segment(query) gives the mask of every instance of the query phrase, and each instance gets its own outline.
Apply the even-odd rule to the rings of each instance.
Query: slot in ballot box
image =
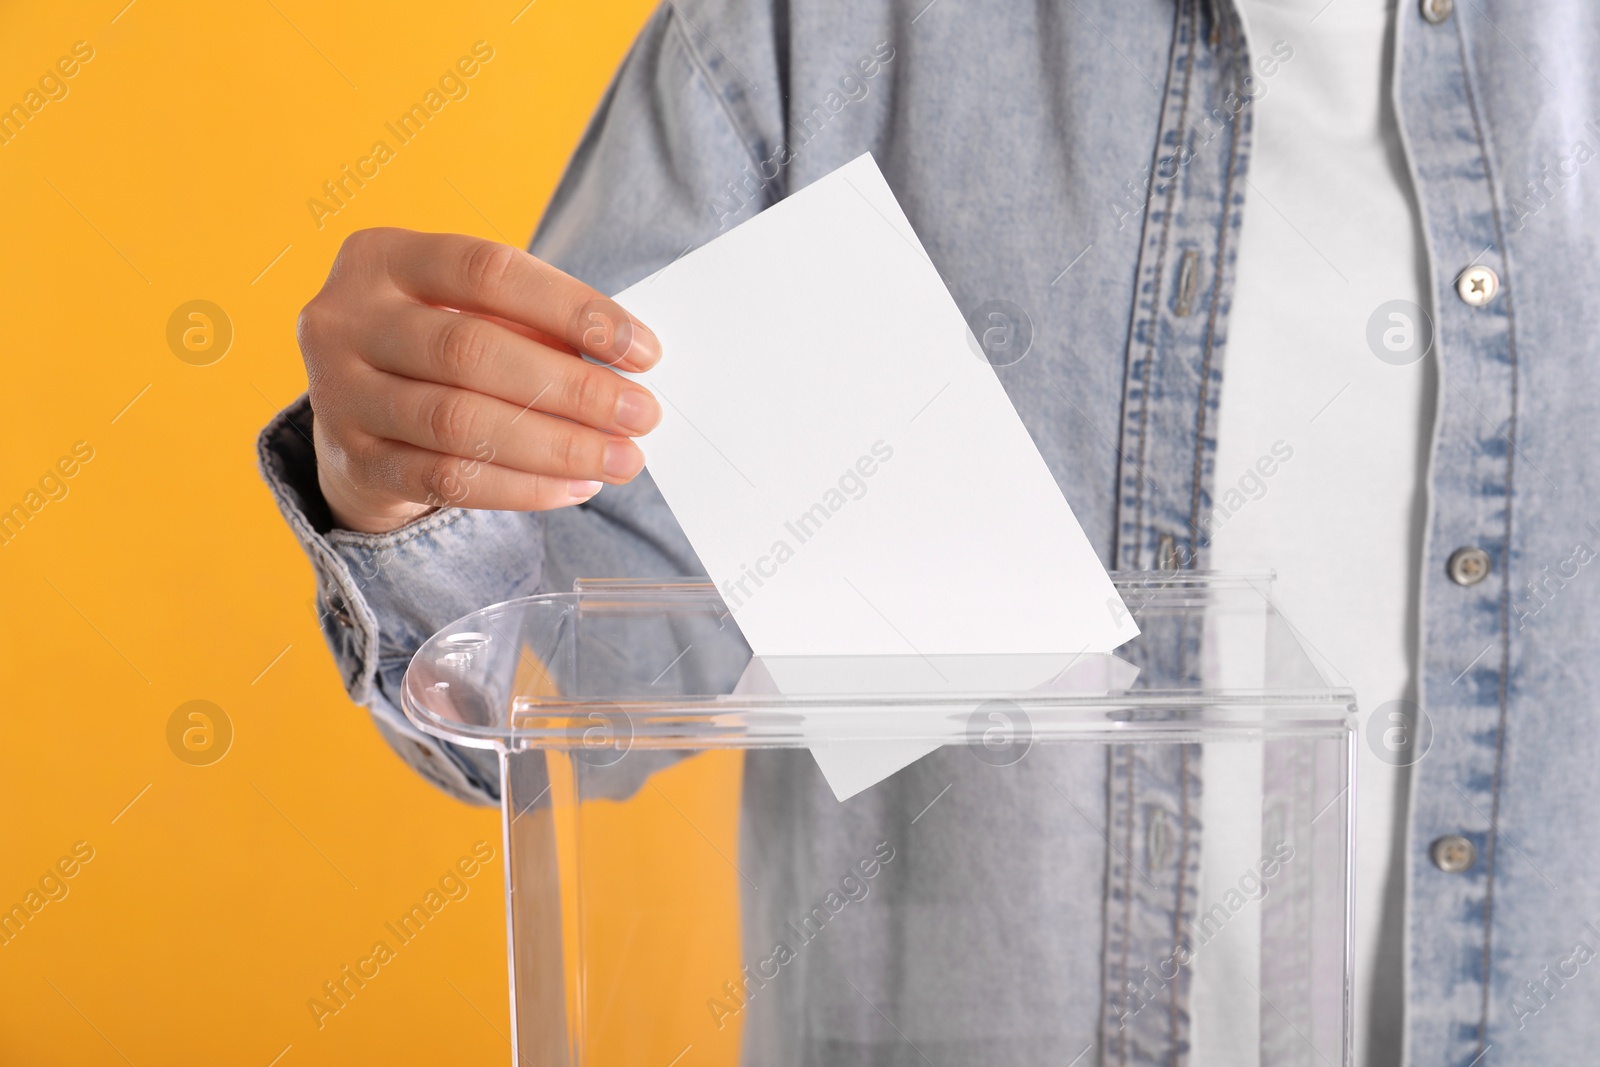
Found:
[[[984,1064],[1348,1065],[1354,706],[1267,595],[1270,578],[1142,571],[1112,576],[1142,635],[1108,655],[922,656],[754,659],[714,587],[704,581],[580,581],[574,592],[534,596],[486,608],[443,629],[418,651],[404,680],[404,711],[419,728],[450,743],[496,750],[501,767],[514,1063],[531,1065]]]

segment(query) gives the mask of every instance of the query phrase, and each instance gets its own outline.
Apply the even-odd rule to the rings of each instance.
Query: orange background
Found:
[[[646,0],[472,0],[399,9],[379,3],[108,1],[7,6],[0,16],[0,106],[19,101],[81,39],[95,54],[0,152],[0,244],[7,376],[5,429],[0,439],[0,511],[25,502],[57,461],[83,440],[94,453],[0,550],[6,743],[0,751],[0,908],[18,902],[81,840],[94,855],[0,952],[0,1062],[35,1064],[194,1064],[503,1063],[509,1061],[499,813],[446,799],[401,764],[347,699],[315,625],[310,570],[254,471],[257,429],[305,387],[293,323],[349,231],[378,224],[471,233],[524,245],[599,94],[652,5]],[[305,205],[480,39],[495,58],[321,230]],[[496,858],[320,1031],[305,1004],[482,840]],[[168,317],[192,299],[216,303],[232,323],[232,347],[210,365],[192,366],[168,347]],[[179,758],[167,735],[174,710],[194,699],[214,703],[234,733],[224,758],[198,767]],[[689,781],[675,803],[731,833],[725,796]]]

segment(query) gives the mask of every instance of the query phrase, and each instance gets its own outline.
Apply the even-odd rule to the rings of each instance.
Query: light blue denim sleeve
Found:
[[[460,748],[419,733],[398,709],[405,669],[418,646],[447,622],[489,604],[542,591],[569,589],[575,577],[645,577],[700,573],[702,568],[647,473],[628,486],[608,486],[586,505],[541,515],[446,508],[383,536],[336,530],[317,486],[310,402],[303,396],[266,426],[258,442],[262,474],[315,571],[318,618],[351,699],[369,708],[381,734],[405,761],[445,791],[470,802],[493,803],[499,796],[498,770],[492,753]],[[608,294],[619,290],[714,236],[722,221],[711,207],[713,190],[739,174],[751,155],[747,131],[749,106],[740,82],[751,70],[774,69],[755,57],[773,50],[761,13],[685,15],[666,4],[652,16],[608,89],[553,198],[532,245],[535,253]],[[719,49],[692,28],[703,18],[719,23]],[[735,69],[724,47],[742,55],[733,83],[724,81]]]

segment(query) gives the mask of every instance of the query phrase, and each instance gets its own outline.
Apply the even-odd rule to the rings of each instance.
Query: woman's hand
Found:
[[[517,248],[466,236],[374,228],[354,233],[343,244],[324,287],[301,311],[297,333],[308,375],[319,482],[337,524],[350,530],[388,532],[440,506],[537,511],[587,501],[606,483],[626,483],[643,468],[643,454],[629,438],[649,432],[660,420],[661,408],[650,392],[607,368],[644,371],[660,360],[660,341],[612,300]]]

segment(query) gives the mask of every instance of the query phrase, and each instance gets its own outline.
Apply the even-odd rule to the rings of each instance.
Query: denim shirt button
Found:
[[[1438,24],[1443,22],[1449,18],[1453,10],[1454,5],[1453,0],[1421,0],[1420,5],[1423,16],[1429,23]]]
[[[1469,268],[1461,274],[1457,280],[1457,292],[1461,299],[1471,307],[1482,307],[1490,303],[1498,292],[1499,280],[1496,272],[1487,266],[1477,265]]]
[[[1475,861],[1476,854],[1475,847],[1469,839],[1457,834],[1440,836],[1430,845],[1430,857],[1435,866],[1441,871],[1448,874],[1460,874],[1470,869]]]
[[[1487,552],[1477,547],[1462,547],[1453,552],[1447,562],[1447,572],[1451,580],[1460,586],[1473,586],[1487,577],[1491,569],[1491,560]]]

